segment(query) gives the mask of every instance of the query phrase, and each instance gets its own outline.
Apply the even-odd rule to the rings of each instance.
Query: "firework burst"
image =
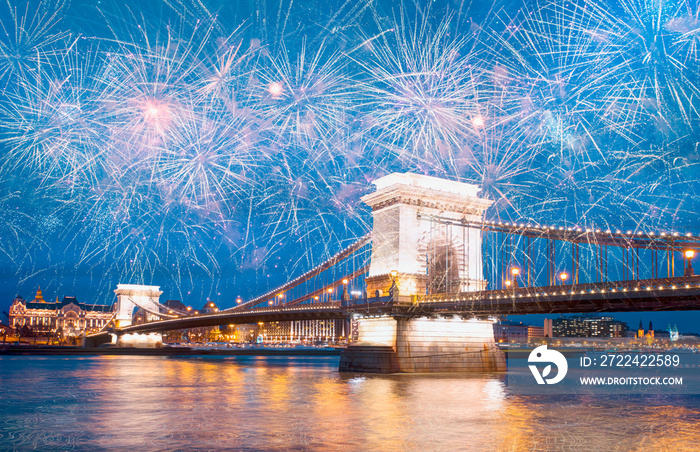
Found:
[[[215,12],[205,2],[152,4],[148,11],[117,4],[99,10],[92,24],[72,23],[73,33],[63,23],[71,5],[8,6],[0,35],[0,79],[5,89],[0,103],[1,203],[5,209],[1,251],[22,276],[76,267],[102,288],[127,280],[136,282],[169,281],[184,293],[197,286],[200,294],[219,293],[221,281],[251,269],[265,276],[259,283],[267,286],[311,267],[370,229],[368,212],[359,200],[372,179],[392,171],[415,171],[478,183],[495,204],[489,215],[513,219],[606,224],[644,229],[659,224],[686,224],[698,207],[687,194],[698,182],[698,6],[684,1],[624,0],[616,4],[587,0],[564,4],[547,1],[499,11],[474,11],[440,5],[424,9],[402,6],[385,14],[370,2],[342,2],[325,14],[295,5],[258,3],[242,18],[224,8]],[[52,255],[45,266],[26,257],[37,247]]]

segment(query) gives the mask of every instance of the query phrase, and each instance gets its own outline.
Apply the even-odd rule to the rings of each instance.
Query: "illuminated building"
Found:
[[[522,343],[527,342],[530,333],[528,332],[529,326],[525,325],[521,322],[505,321],[501,321],[494,324],[493,327],[494,338],[496,342],[505,343]]]
[[[545,334],[550,337],[626,337],[628,328],[626,323],[618,321],[611,317],[595,317],[576,316],[572,317],[563,317],[555,319],[545,319]]]
[[[222,336],[221,340],[224,340],[228,342],[241,343],[249,343],[254,342],[258,336],[259,324],[232,324],[220,327]]]
[[[325,342],[336,342],[346,336],[346,324],[345,320],[333,319],[335,320],[314,320],[274,322],[264,323],[260,326],[258,335],[262,336],[264,341],[283,342],[304,342],[308,343]]]
[[[209,326],[207,327],[203,327],[193,328],[189,330],[189,339],[196,342],[219,341],[222,334],[219,326]],[[191,315],[202,315],[218,313],[220,308],[211,300],[207,300],[205,304],[199,309],[195,311],[187,310]]]
[[[55,336],[66,338],[73,338],[102,329],[113,317],[113,306],[80,303],[75,297],[69,296],[64,297],[62,301],[46,302],[43,297],[41,289],[38,289],[34,300],[26,301],[19,295],[14,299],[9,311],[9,325],[17,331],[21,328],[21,333],[48,337]]]
[[[639,326],[637,334],[637,338],[646,338],[648,342],[653,342],[653,341],[655,337],[655,333],[653,329],[653,326],[651,320],[649,323],[649,329],[645,332],[643,326],[641,318],[640,320]]]
[[[540,338],[545,336],[544,329],[544,327],[535,326],[529,325],[528,328],[528,338]]]

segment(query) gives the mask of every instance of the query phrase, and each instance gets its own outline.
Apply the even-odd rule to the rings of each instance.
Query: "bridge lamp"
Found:
[[[684,272],[684,276],[693,276],[694,274],[691,261],[693,258],[695,254],[695,250],[691,249],[689,249],[684,251],[684,256],[687,262],[687,264]]]
[[[239,305],[242,301],[239,297],[236,301]]]
[[[565,272],[561,272],[559,275],[560,278],[562,282],[562,285],[564,285],[566,280],[567,280],[569,275]]]
[[[349,284],[349,280],[346,278],[345,277],[342,281],[342,284],[346,285]]]
[[[510,272],[513,278],[512,279],[513,287],[517,288],[518,286],[517,278],[520,273],[520,268],[516,267],[512,267],[514,268],[511,268]]]
[[[506,287],[506,288],[510,288],[512,284],[512,281],[510,279],[506,279],[504,282],[504,283]]]

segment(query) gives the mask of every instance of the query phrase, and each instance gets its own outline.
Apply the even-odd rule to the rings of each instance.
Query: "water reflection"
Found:
[[[669,448],[688,451],[699,442],[700,398],[693,396],[521,396],[510,393],[501,374],[466,376],[338,374],[337,358],[233,357],[186,358],[105,356],[101,357],[0,357],[0,390],[3,396],[0,418],[0,449],[86,450],[103,449],[158,450],[168,449],[309,450],[530,450],[587,449],[591,450]]]

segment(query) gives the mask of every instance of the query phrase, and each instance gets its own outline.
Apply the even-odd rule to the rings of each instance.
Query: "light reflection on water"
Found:
[[[534,450],[693,450],[700,441],[700,396],[523,396],[509,393],[502,375],[394,375],[338,374],[338,358],[270,357],[224,357],[180,358],[124,356],[75,357],[5,357],[0,357],[0,450],[25,449],[54,450],[169,450],[173,449],[236,450]]]

